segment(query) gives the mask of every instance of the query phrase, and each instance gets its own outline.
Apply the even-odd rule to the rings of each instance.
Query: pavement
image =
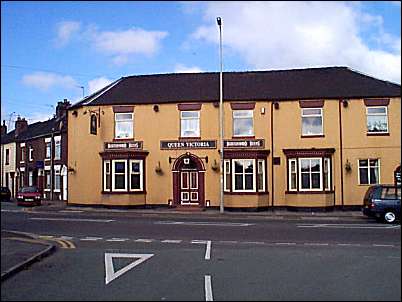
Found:
[[[225,210],[224,214],[220,213],[219,209],[208,209],[204,211],[198,211],[173,208],[122,209],[98,207],[75,206],[69,205],[63,201],[55,201],[43,201],[41,206],[23,209],[27,211],[38,212],[70,212],[74,211],[87,212],[120,213],[155,214],[154,215],[160,214],[166,216],[190,216],[194,215],[198,217],[211,218],[267,218],[298,219],[317,217],[321,217],[325,219],[339,219],[343,218],[362,219],[366,218],[361,211],[345,211],[311,212],[295,212],[283,210],[271,210],[255,212],[235,212]],[[35,262],[53,253],[56,249],[56,245],[39,239],[33,234],[1,230],[1,282],[22,270],[27,268]]]
[[[10,231],[5,231],[1,230],[1,281],[5,280],[22,270],[27,268],[35,262],[49,255],[54,252],[56,248],[55,245],[36,239],[33,235],[26,233]]]

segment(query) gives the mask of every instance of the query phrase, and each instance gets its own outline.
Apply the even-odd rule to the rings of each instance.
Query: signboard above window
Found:
[[[105,145],[105,150],[117,150],[128,149],[132,150],[133,149],[138,150],[142,150],[143,148],[143,142],[141,141],[132,141],[130,142],[106,142]]]

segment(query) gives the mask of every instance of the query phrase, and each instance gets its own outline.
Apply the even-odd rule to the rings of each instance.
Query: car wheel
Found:
[[[384,213],[384,221],[387,223],[391,223],[395,222],[396,218],[396,216],[394,212],[389,210]]]

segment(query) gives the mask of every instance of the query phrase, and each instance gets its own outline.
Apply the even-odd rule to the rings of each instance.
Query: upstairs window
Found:
[[[21,155],[20,162],[24,162],[26,157],[26,150],[25,146],[23,147],[21,147]]]
[[[304,136],[319,135],[323,135],[323,125],[322,108],[303,108],[302,111],[302,135]]]
[[[388,131],[388,124],[387,107],[385,106],[381,106],[379,107],[368,107],[366,108],[367,120],[367,129],[368,133],[387,133]]]
[[[28,155],[29,157],[29,161],[33,161],[33,147],[31,146],[29,146],[29,151]]]
[[[57,160],[61,159],[61,138],[59,135],[58,137],[54,137],[55,148],[55,152],[54,159]]]
[[[51,158],[51,142],[49,141],[50,142],[46,142],[46,157],[44,158],[49,159]]]
[[[9,158],[10,152],[9,151],[11,150],[7,149],[6,148],[5,157],[5,165],[9,165]]]
[[[115,113],[115,138],[120,139],[125,139],[134,138],[133,129],[133,113]]]
[[[253,110],[234,110],[233,113],[233,136],[254,136],[253,119]]]
[[[200,112],[198,111],[180,111],[181,127],[181,137],[200,137]]]
[[[374,184],[379,184],[380,168],[380,164],[379,159],[361,159],[358,161],[359,169],[359,184],[363,185]]]

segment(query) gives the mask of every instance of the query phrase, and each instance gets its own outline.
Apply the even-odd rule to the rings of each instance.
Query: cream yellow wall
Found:
[[[347,160],[351,165],[352,169],[349,173],[344,170],[344,195],[345,205],[356,204],[361,204],[368,185],[359,185],[358,176],[358,159],[376,158],[380,158],[380,184],[389,184],[393,183],[393,173],[395,169],[401,162],[401,102],[400,98],[391,98],[388,108],[388,124],[389,136],[367,136],[367,128],[366,107],[363,100],[356,100],[350,101],[347,108],[342,108],[343,134],[343,156],[344,164]]]
[[[134,109],[134,140],[143,142],[143,149],[150,153],[146,158],[146,195],[130,194],[102,194],[102,160],[99,154],[103,150],[104,142],[113,142],[114,134],[114,115],[112,106],[102,106],[101,125],[97,136],[89,134],[89,114],[82,114],[89,109],[96,110],[100,107],[89,107],[77,109],[77,117],[73,116],[70,110],[69,115],[69,167],[75,168],[75,173],[70,173],[69,186],[69,202],[83,204],[125,205],[154,204],[167,204],[169,199],[173,199],[173,187],[172,168],[174,159],[188,151],[202,158],[208,157],[208,163],[203,159],[205,170],[205,200],[211,200],[211,206],[219,206],[220,178],[219,171],[213,171],[212,166],[215,160],[219,165],[220,159],[218,151],[220,147],[219,136],[219,108],[210,103],[204,103],[201,108],[200,123],[201,140],[217,140],[217,149],[161,150],[160,145],[160,140],[178,140],[180,136],[180,112],[175,104],[159,104],[159,111],[155,112],[152,105],[136,105]],[[265,139],[265,148],[269,149],[269,102],[261,102],[256,104],[254,112],[254,123],[255,137]],[[269,195],[249,196],[247,199],[224,194],[228,201],[228,206],[243,207],[268,206]],[[232,111],[229,103],[225,103],[225,139],[232,139]],[[155,173],[156,166],[161,166],[162,173]],[[261,107],[265,107],[265,113],[261,114]],[[169,157],[174,158],[169,164]]]
[[[173,196],[172,166],[175,158],[188,151],[202,158],[208,157],[208,163],[203,159],[205,169],[205,200],[210,200],[212,206],[219,206],[220,174],[211,168],[215,160],[219,164],[219,108],[210,103],[204,103],[200,112],[201,140],[217,140],[217,149],[165,150],[160,149],[160,140],[178,140],[180,136],[180,112],[175,104],[159,104],[159,112],[154,112],[153,105],[134,105],[134,140],[143,142],[143,149],[150,153],[146,158],[146,194],[102,194],[102,160],[99,154],[104,149],[104,142],[114,141],[114,115],[112,106],[102,106],[101,125],[97,136],[89,134],[89,114],[83,114],[89,109],[95,110],[100,107],[87,107],[76,109],[78,116],[73,116],[69,110],[68,153],[69,167],[74,169],[75,173],[69,173],[69,202],[83,204],[125,205],[166,204]],[[340,161],[339,117],[338,100],[325,100],[323,112],[324,137],[308,138],[301,138],[301,109],[298,101],[281,101],[279,109],[273,109],[274,117],[274,147],[272,151],[270,125],[271,103],[267,101],[258,101],[254,110],[254,125],[255,139],[265,139],[265,148],[271,151],[267,159],[267,186],[269,194],[261,195],[233,195],[225,194],[225,205],[232,207],[265,207],[271,204],[272,191],[274,191],[274,206],[298,206],[319,207],[333,205],[341,205],[341,183],[340,170],[343,165]],[[357,182],[357,159],[362,158],[381,158],[381,183],[392,183],[392,171],[400,162],[401,139],[400,98],[391,100],[389,107],[389,122],[390,136],[370,137],[366,136],[366,118],[363,100],[350,100],[347,108],[341,107],[343,127],[343,161],[349,160],[352,164],[352,173],[344,173],[344,205],[359,205],[367,186],[359,186]],[[312,148],[336,148],[332,158],[332,178],[335,194],[286,194],[287,186],[287,163],[283,149],[309,149]],[[233,139],[232,112],[229,101],[223,105],[225,109],[225,139]],[[280,165],[274,165],[274,189],[271,184],[272,177],[271,172],[272,156],[281,158]],[[159,164],[163,172],[159,174],[154,171]],[[173,159],[169,164],[169,155]],[[264,107],[265,113],[261,114]]]
[[[274,165],[274,180],[275,184],[274,193],[274,206],[295,206],[318,207],[328,206],[328,203],[334,204],[334,197],[336,200],[336,204],[340,204],[340,179],[339,164],[340,160],[339,151],[339,133],[338,102],[333,100],[325,100],[323,110],[323,129],[324,137],[311,137],[313,138],[302,137],[302,128],[301,109],[299,105],[299,100],[292,101],[280,102],[279,109],[274,109],[274,145],[273,156],[282,158],[280,165]],[[335,198],[333,194],[286,194],[287,186],[287,159],[282,149],[309,149],[311,148],[335,148],[336,150],[332,157],[332,179],[334,183],[335,191]]]

